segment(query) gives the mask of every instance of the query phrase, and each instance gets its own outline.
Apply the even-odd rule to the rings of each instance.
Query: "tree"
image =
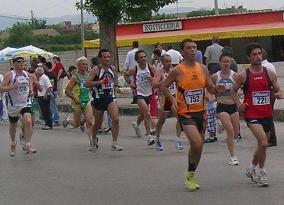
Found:
[[[130,20],[140,21],[151,16],[152,11],[156,12],[162,7],[169,4],[178,1],[176,0],[148,0],[144,1],[138,0],[85,0],[83,8],[98,17],[100,30],[100,44],[101,48],[107,48],[111,50],[113,59],[113,61],[117,66],[117,60],[116,37],[116,25],[121,19]],[[80,2],[77,1],[76,6],[80,9]]]

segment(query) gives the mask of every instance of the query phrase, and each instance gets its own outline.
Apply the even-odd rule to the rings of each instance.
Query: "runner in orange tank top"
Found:
[[[188,155],[188,169],[185,175],[185,182],[186,186],[190,191],[194,191],[200,188],[195,179],[195,171],[199,163],[201,156],[203,146],[205,127],[205,120],[204,116],[205,112],[204,99],[204,91],[206,87],[210,93],[215,94],[217,90],[222,93],[226,88],[222,85],[215,86],[211,80],[207,68],[195,61],[195,56],[197,47],[196,43],[189,39],[186,39],[181,42],[181,50],[185,61],[175,67],[169,74],[167,78],[162,84],[161,89],[163,93],[172,103],[172,110],[178,114],[178,118],[187,137],[190,143],[190,147]],[[176,98],[171,95],[168,88],[175,81],[177,88]]]

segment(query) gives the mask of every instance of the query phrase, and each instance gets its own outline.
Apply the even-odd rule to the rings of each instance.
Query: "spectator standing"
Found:
[[[196,50],[196,55],[195,53],[196,60],[198,63],[203,64],[203,55],[201,51],[200,50]]]
[[[51,117],[53,124],[53,126],[59,126],[59,115],[57,105],[57,98],[58,94],[57,89],[57,76],[53,73],[52,68],[52,63],[48,62],[46,64],[46,74],[50,80],[50,81],[52,85],[52,89],[50,95],[50,103]]]
[[[55,66],[52,71],[54,72],[54,73],[57,77],[57,92],[58,90],[59,101],[62,101],[63,99],[63,82],[65,75],[66,72],[65,71],[62,63],[61,62],[60,58],[58,56],[54,56],[53,59],[53,63],[54,61]]]
[[[173,49],[172,45],[168,45],[167,47],[167,51],[166,54],[167,54],[171,57],[172,61],[172,66],[174,67],[178,65],[178,64],[182,62],[183,58],[180,52],[176,50]]]
[[[3,104],[4,106],[3,99],[3,95],[4,97],[3,93],[0,93],[0,120],[4,119],[3,118],[3,113],[4,107]],[[0,75],[0,84],[1,84],[3,80],[3,76],[1,73]]]
[[[52,129],[52,124],[50,106],[50,93],[52,89],[52,85],[49,79],[44,73],[44,69],[41,67],[37,67],[36,70],[36,74],[39,80],[40,87],[43,89],[40,91],[38,90],[37,92],[39,105],[42,113],[45,124],[42,128],[44,130],[48,130]]]
[[[220,70],[219,59],[220,56],[222,52],[223,47],[219,45],[219,38],[215,36],[215,37],[212,38],[212,45],[207,47],[205,52],[204,56],[206,59],[206,65],[209,71],[210,75],[214,74],[215,73]]]
[[[124,72],[128,72],[130,68],[136,67],[137,63],[135,59],[135,53],[138,51],[139,47],[139,42],[137,41],[133,41],[132,46],[133,48],[127,54],[126,59],[124,65]],[[128,75],[124,74],[124,78],[126,82],[130,85],[133,84],[133,79],[132,75],[130,78]],[[132,88],[133,98],[133,100],[131,104],[135,104],[137,103],[136,94]]]

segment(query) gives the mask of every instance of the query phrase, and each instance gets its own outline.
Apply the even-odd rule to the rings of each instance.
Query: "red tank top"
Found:
[[[263,118],[272,117],[272,106],[270,102],[271,86],[271,81],[268,75],[266,68],[263,68],[263,72],[262,73],[254,74],[248,69],[246,69],[246,81],[243,88],[244,92],[244,103],[248,104],[246,109],[244,113],[244,117],[250,119],[259,119]]]

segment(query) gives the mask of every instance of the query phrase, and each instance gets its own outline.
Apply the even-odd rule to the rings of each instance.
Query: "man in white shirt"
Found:
[[[38,96],[38,100],[41,111],[45,122],[45,125],[41,129],[48,130],[52,129],[52,123],[50,107],[50,93],[52,89],[52,85],[49,78],[44,74],[44,69],[41,67],[37,67],[36,70],[36,74],[39,80],[40,87],[43,89],[40,91],[38,90],[37,92]]]
[[[262,51],[262,66],[270,70],[276,74],[276,70],[274,65],[272,63],[268,62],[267,57],[267,53],[263,48]],[[277,140],[276,135],[274,121],[273,124],[270,134],[269,143],[268,142],[268,147],[277,146]],[[270,95],[272,107],[274,108],[274,104],[276,99],[275,97],[275,93],[273,89],[271,91],[271,97]]]
[[[124,65],[124,72],[128,72],[130,68],[134,68],[137,64],[136,60],[135,59],[135,54],[139,49],[138,50],[139,44],[139,42],[137,41],[133,41],[132,45],[133,49],[128,52],[126,58]],[[124,75],[124,78],[126,82],[130,85],[133,84],[130,82],[134,79],[133,78],[126,75]],[[136,104],[137,101],[135,93],[132,88],[133,98],[133,100],[131,104]]]
[[[178,65],[178,64],[182,62],[183,58],[180,52],[176,50],[175,51],[171,45],[169,45],[167,46],[167,50],[166,54],[167,54],[171,57],[172,61],[172,66],[174,67]]]

